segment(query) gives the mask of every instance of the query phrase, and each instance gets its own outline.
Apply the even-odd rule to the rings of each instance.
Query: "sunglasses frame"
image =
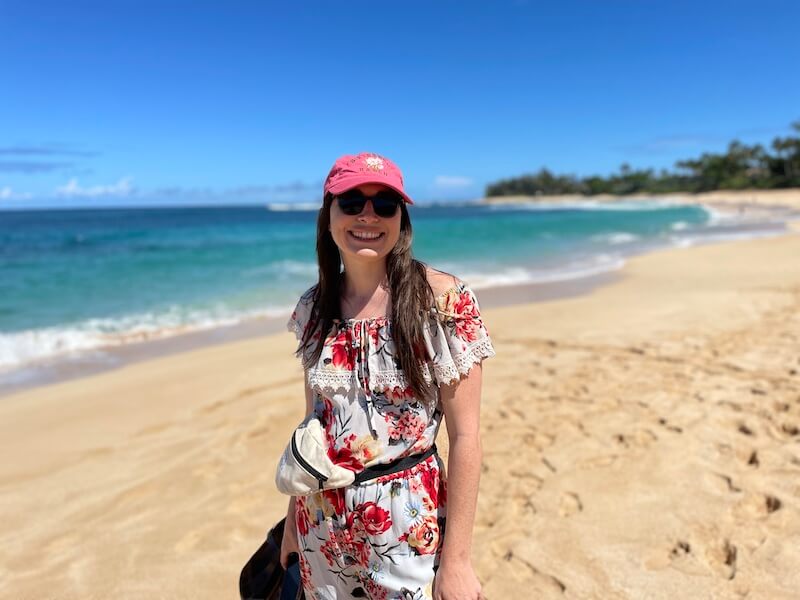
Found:
[[[358,190],[348,190],[348,191],[334,197],[337,202],[341,212],[349,216],[356,216],[362,213],[368,199],[372,202],[373,210],[376,215],[382,218],[391,218],[395,216],[399,207],[405,201],[398,193],[388,190],[383,190],[372,196],[366,196]]]

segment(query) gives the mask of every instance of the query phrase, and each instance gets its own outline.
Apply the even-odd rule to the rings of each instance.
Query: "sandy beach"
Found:
[[[498,355],[485,363],[482,414],[484,461],[473,555],[487,598],[770,598],[795,598],[800,583],[800,234],[794,231],[776,238],[667,250],[631,259],[617,278],[578,297],[485,308],[484,314]],[[294,336],[281,333],[156,358],[93,376],[11,394],[0,401],[0,437],[4,459],[0,472],[0,597],[12,599],[217,599],[236,598],[239,569],[260,543],[267,529],[285,513],[286,500],[273,487],[276,458],[303,411],[301,368],[293,356]]]
[[[645,201],[680,204],[692,204],[705,206],[719,213],[734,216],[740,222],[769,220],[774,219],[797,219],[800,214],[800,189],[789,189],[759,190],[722,190],[692,194],[636,194],[628,196],[601,194],[590,196],[575,195],[505,196],[483,198],[478,201],[484,204],[498,204],[537,203],[553,205],[573,205],[587,202],[605,204],[610,204]]]
[[[483,198],[481,202],[490,203],[521,202],[533,201],[548,203],[573,203],[583,201],[592,201],[613,203],[644,199],[671,202],[690,203],[733,208],[739,208],[752,211],[764,208],[788,208],[800,211],[800,189],[791,188],[787,189],[759,190],[721,190],[692,194],[636,194],[628,196],[601,194],[590,196],[575,195],[535,196],[502,196]]]

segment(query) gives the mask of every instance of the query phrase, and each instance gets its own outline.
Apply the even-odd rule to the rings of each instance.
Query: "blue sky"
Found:
[[[635,167],[671,167],[676,160],[723,149],[731,139],[767,143],[800,117],[800,46],[797,42],[798,2],[564,1],[546,3],[520,0],[365,2],[132,1],[59,2],[0,0],[0,207],[226,204],[318,201],[326,172],[339,154],[372,151],[391,157],[403,169],[409,193],[420,201],[480,198],[487,182],[546,168],[579,175],[608,174],[625,161]]]

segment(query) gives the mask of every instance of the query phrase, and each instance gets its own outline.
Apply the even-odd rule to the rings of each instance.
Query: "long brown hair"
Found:
[[[428,281],[425,263],[414,259],[411,251],[412,239],[412,227],[405,203],[400,203],[401,219],[399,239],[386,258],[386,266],[391,299],[391,332],[395,348],[395,356],[415,397],[419,399],[428,399],[433,388],[424,379],[421,361],[426,359],[423,332],[423,313],[427,313],[434,304],[435,295]],[[333,195],[327,194],[318,215],[317,224],[317,253],[319,276],[313,295],[313,303],[309,317],[312,323],[306,330],[297,350],[312,349],[311,340],[319,330],[318,340],[310,353],[303,352],[303,364],[306,369],[314,366],[320,358],[326,337],[336,319],[341,319],[341,254],[329,231],[331,205],[333,201]]]

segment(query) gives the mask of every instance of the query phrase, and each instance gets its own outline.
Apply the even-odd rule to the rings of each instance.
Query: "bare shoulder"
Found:
[[[457,277],[451,274],[428,267],[427,267],[426,272],[427,278],[435,296],[437,296],[457,285],[460,281]]]

